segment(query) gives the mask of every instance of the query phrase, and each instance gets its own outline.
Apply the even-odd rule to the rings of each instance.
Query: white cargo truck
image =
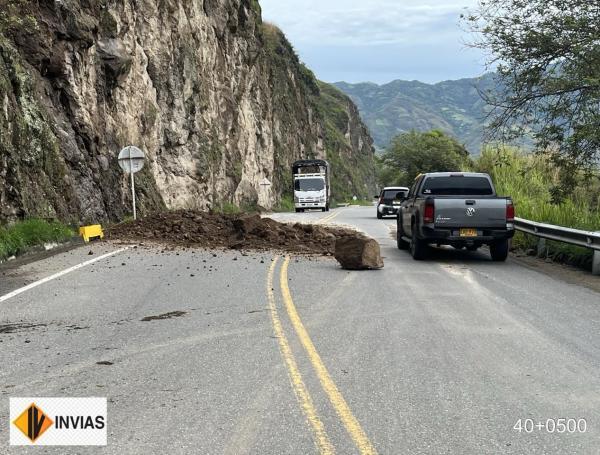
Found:
[[[300,160],[293,164],[294,199],[295,209],[296,212],[303,212],[308,209],[319,209],[324,212],[329,211],[331,194],[330,185],[330,167],[328,162],[324,160]]]

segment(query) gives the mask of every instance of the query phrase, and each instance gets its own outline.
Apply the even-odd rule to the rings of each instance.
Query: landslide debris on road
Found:
[[[272,250],[298,254],[334,255],[343,268],[354,270],[378,269],[383,267],[378,243],[359,232],[350,229],[338,227],[327,227],[314,224],[288,223],[280,223],[269,218],[261,218],[259,214],[243,215],[227,215],[186,210],[156,214],[137,221],[119,224],[108,229],[106,237],[113,240],[157,242],[175,246],[194,246],[208,248],[223,248],[239,250]]]
[[[106,233],[108,239],[126,241],[144,241],[161,243],[176,246],[193,246],[209,248],[222,248],[242,250],[273,250],[299,254],[334,255],[336,251],[336,242],[341,239],[354,240],[367,239],[363,234],[347,228],[329,227],[312,224],[293,224],[281,223],[269,218],[261,218],[259,214],[243,215],[231,215],[186,210],[168,212],[152,215],[140,220],[118,224],[109,228]]]

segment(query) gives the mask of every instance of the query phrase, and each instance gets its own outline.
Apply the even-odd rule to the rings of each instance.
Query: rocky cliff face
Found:
[[[135,144],[148,155],[145,169],[136,176],[138,202],[142,213],[171,208],[212,208],[225,202],[271,208],[291,186],[290,167],[294,160],[307,157],[329,158],[334,164],[335,190],[339,199],[353,193],[370,194],[373,181],[373,144],[351,101],[332,87],[318,82],[300,62],[280,30],[262,23],[257,0],[70,0],[15,1],[0,24],[0,221],[29,216],[57,217],[69,221],[92,221],[124,218],[131,210],[128,178],[119,169],[115,156],[124,145]],[[259,185],[265,177],[273,183],[270,187]]]

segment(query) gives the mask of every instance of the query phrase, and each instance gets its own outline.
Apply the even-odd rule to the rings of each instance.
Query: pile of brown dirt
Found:
[[[336,240],[343,238],[365,238],[361,233],[348,229],[327,227],[311,224],[290,224],[280,223],[268,218],[262,218],[258,215],[227,215],[186,210],[161,213],[132,222],[123,223],[110,227],[106,233],[108,239],[127,241],[147,241],[179,246],[196,246],[210,248],[223,248],[245,250],[276,250],[299,254],[321,254],[334,255]]]

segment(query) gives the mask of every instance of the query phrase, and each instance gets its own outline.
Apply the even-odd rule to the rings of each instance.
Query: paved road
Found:
[[[511,260],[504,264],[491,263],[486,254],[436,250],[427,262],[414,262],[407,253],[396,249],[390,233],[394,220],[376,221],[374,208],[352,207],[331,212],[275,215],[278,219],[348,224],[366,232],[380,242],[387,266],[379,272],[346,272],[331,259],[286,258],[268,254],[134,248],[103,259],[6,299],[1,296],[32,282],[120,248],[109,244],[81,248],[21,267],[0,270],[0,353],[3,367],[0,372],[0,453],[38,453],[8,446],[8,396],[106,396],[109,400],[109,447],[102,449],[47,449],[48,453],[106,453],[307,454],[311,453],[448,454],[599,454],[600,446],[600,294],[526,268]],[[519,419],[541,421],[566,417],[587,419],[585,434],[551,434],[536,428],[530,434],[512,429]],[[142,319],[178,311],[178,317],[147,321]]]

